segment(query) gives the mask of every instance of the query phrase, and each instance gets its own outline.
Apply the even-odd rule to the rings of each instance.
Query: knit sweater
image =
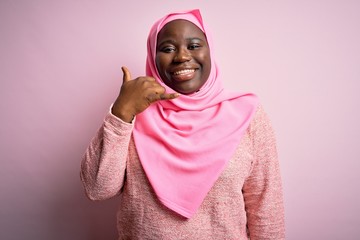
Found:
[[[264,239],[285,240],[284,213],[282,187],[274,133],[269,120],[261,105],[257,110],[251,122],[233,156],[193,217],[187,219],[167,208],[158,200],[144,172],[139,159],[132,135],[133,124],[124,122],[109,112],[106,116],[103,124],[91,142],[84,155],[81,166],[81,177],[87,196],[92,200],[103,200],[119,195],[119,207],[117,215],[117,223],[119,239],[192,239],[200,240],[219,239],[249,239],[253,240]]]

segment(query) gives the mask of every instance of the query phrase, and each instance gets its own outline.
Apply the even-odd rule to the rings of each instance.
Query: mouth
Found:
[[[174,75],[182,75],[189,74],[195,72],[195,69],[182,69],[184,70],[180,70],[172,73]]]
[[[195,75],[195,73],[197,69],[180,69],[182,70],[178,70],[171,73],[173,79],[177,81],[187,81],[193,79]]]

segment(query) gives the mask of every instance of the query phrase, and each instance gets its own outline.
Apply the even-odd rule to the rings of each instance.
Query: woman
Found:
[[[148,52],[146,66],[146,76],[132,79],[127,68],[123,67],[123,84],[119,95],[106,117],[102,126],[86,151],[81,165],[81,178],[88,197],[93,200],[104,200],[119,194],[120,202],[117,220],[119,239],[249,239],[284,239],[284,216],[282,190],[274,136],[269,120],[253,94],[229,93],[223,89],[218,69],[214,59],[211,39],[198,10],[186,12],[172,13],[162,18],[153,25],[148,38]]]

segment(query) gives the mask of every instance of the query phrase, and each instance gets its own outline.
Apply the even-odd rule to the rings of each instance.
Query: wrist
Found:
[[[122,120],[123,121],[128,123],[132,123],[133,119],[134,119],[135,115],[130,112],[132,111],[124,110],[126,109],[122,110],[114,107],[116,106],[114,105],[111,110],[111,113]]]

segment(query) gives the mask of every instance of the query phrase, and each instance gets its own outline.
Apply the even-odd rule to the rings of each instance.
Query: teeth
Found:
[[[179,70],[181,71],[174,72],[174,75],[179,75],[191,73],[195,71],[195,69],[185,69],[183,70]]]

